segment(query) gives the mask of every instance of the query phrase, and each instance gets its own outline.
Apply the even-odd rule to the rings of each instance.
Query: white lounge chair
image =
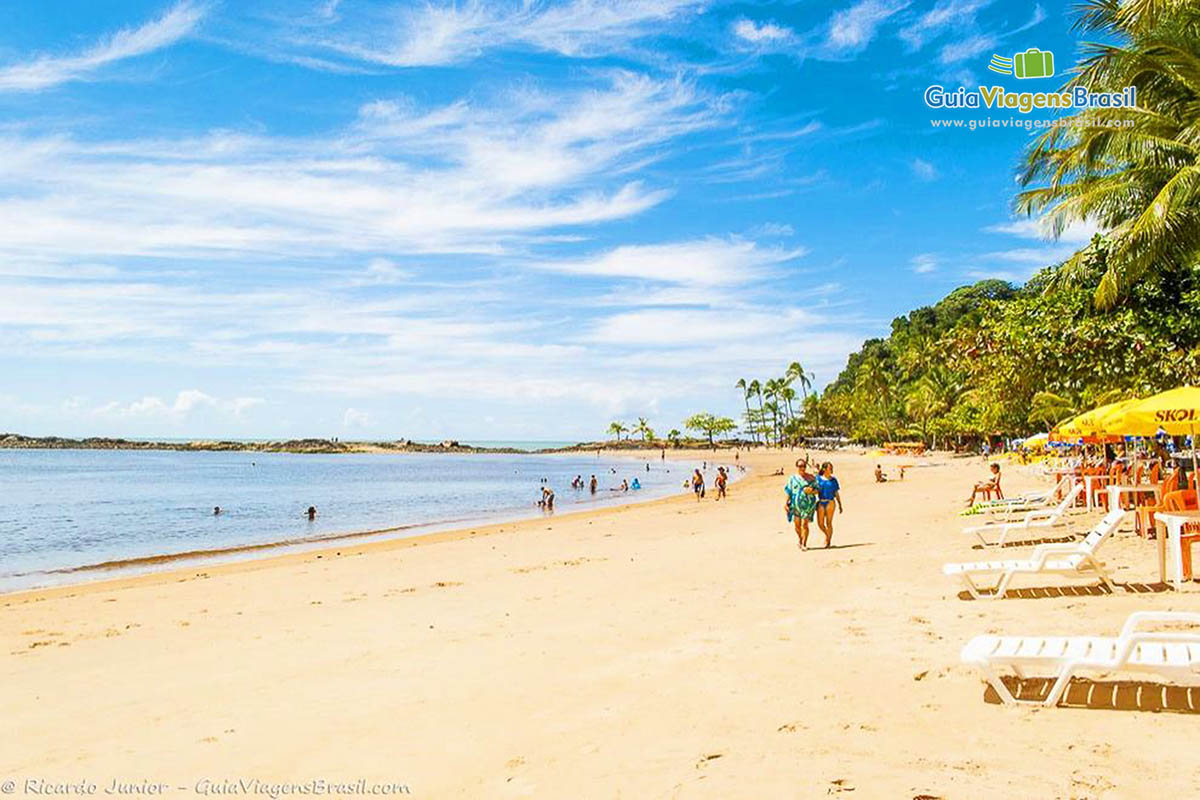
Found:
[[[1011,581],[1017,575],[1024,574],[1059,575],[1071,577],[1098,577],[1105,587],[1111,583],[1102,564],[1095,557],[1096,551],[1117,528],[1126,512],[1120,508],[1111,510],[1096,524],[1081,542],[1043,544],[1036,547],[1028,559],[1018,559],[955,563],[948,563],[943,566],[943,575],[959,576],[975,599],[998,599],[1005,595]],[[1000,573],[1000,578],[994,587],[979,587],[972,577],[990,573]]]
[[[1063,518],[1081,495],[1084,490],[1083,484],[1076,484],[1058,504],[1051,508],[1037,509],[1026,512],[1021,519],[1007,522],[993,522],[988,524],[966,527],[962,532],[975,536],[985,546],[1002,546],[1013,531],[1028,532],[1035,529],[1048,528],[1063,524]],[[984,534],[999,534],[995,541],[989,541]]]
[[[1009,515],[1050,508],[1054,506],[1074,488],[1075,478],[1069,475],[1064,477],[1054,486],[1045,490],[1027,493],[1014,497],[983,501],[974,505],[964,513],[972,515]]]
[[[1167,682],[1200,684],[1200,632],[1156,632],[1139,629],[1150,623],[1184,623],[1200,627],[1200,614],[1177,612],[1138,612],[1129,615],[1118,637],[977,636],[964,647],[961,658],[964,663],[976,665],[1004,703],[1038,704],[1037,700],[1020,700],[1013,696],[998,674],[999,669],[1008,668],[1019,678],[1025,678],[1029,671],[1052,670],[1056,680],[1042,705],[1055,706],[1063,696],[1074,674],[1083,671],[1150,673]]]

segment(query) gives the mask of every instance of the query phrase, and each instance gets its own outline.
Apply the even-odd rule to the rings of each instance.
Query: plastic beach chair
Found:
[[[1113,509],[1100,520],[1080,542],[1052,543],[1036,546],[1028,559],[1017,559],[948,563],[943,566],[943,575],[958,576],[975,599],[998,599],[1004,597],[1012,580],[1019,575],[1053,575],[1074,578],[1099,578],[1101,585],[1108,587],[1111,583],[1103,564],[1096,557],[1096,551],[1117,529],[1125,513],[1122,509]],[[998,574],[999,578],[993,586],[981,586],[975,581],[980,575]]]
[[[1070,636],[1066,637],[988,635],[975,637],[962,649],[961,658],[964,663],[976,666],[1005,704],[1039,704],[1038,700],[1020,700],[1014,696],[1000,678],[999,671],[1006,668],[1020,678],[1033,671],[1051,671],[1055,678],[1052,688],[1040,705],[1052,707],[1058,704],[1075,674],[1081,672],[1121,672],[1150,674],[1167,683],[1200,684],[1200,631],[1153,631],[1145,629],[1152,624],[1190,625],[1200,628],[1200,614],[1181,612],[1135,612],[1128,617],[1117,637]]]
[[[967,527],[963,529],[964,533],[974,535],[985,546],[1002,546],[1013,531],[1029,532],[1037,529],[1054,527],[1063,523],[1063,517],[1075,503],[1077,499],[1084,491],[1084,485],[1080,483],[1073,486],[1071,490],[1052,508],[1033,509],[1025,513],[1021,519],[1007,522],[999,521],[986,524]],[[994,541],[989,541],[987,535],[999,534]]]

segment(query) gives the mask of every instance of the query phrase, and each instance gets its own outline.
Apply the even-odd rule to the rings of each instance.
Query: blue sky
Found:
[[[1021,129],[933,130],[931,118],[1005,117],[1004,112],[932,112],[921,99],[929,84],[1049,89],[987,72],[989,58],[1033,47],[1054,50],[1061,75],[1077,53],[1067,4],[974,0],[866,0],[832,3],[733,3],[662,0],[534,2],[75,2],[14,0],[0,11],[0,430],[81,435],[396,438],[596,438],[612,419],[646,416],[663,433],[692,411],[738,412],[737,378],[769,377],[799,359],[823,386],[864,338],[884,333],[893,317],[982,276],[1019,280],[1070,252],[1090,231],[1070,231],[1056,243],[1010,213],[1015,165],[1031,133]]]

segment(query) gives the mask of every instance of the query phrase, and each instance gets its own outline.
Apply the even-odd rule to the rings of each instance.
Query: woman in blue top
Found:
[[[826,537],[826,548],[830,547],[833,535],[833,516],[835,502],[838,513],[842,513],[842,504],[840,496],[840,486],[837,478],[833,476],[833,466],[831,462],[824,462],[821,466],[817,478],[818,503],[816,513],[817,524]]]
[[[786,497],[785,508],[789,520],[793,523],[798,539],[799,550],[806,550],[810,524],[813,518],[818,501],[817,486],[817,478],[808,471],[808,458],[802,458],[796,461],[797,474],[790,477],[784,489]]]

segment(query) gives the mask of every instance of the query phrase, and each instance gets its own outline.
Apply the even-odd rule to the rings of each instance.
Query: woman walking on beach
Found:
[[[806,551],[810,524],[813,519],[818,500],[818,486],[816,477],[809,472],[807,458],[802,458],[796,461],[797,473],[789,478],[784,490],[787,497],[785,508],[789,521],[793,523],[798,539],[798,549]]]
[[[833,535],[833,519],[835,503],[838,513],[842,513],[842,504],[840,496],[840,485],[837,479],[833,474],[833,466],[831,462],[823,462],[817,477],[818,499],[816,515],[816,520],[819,527],[825,535],[826,540],[825,547],[830,547]]]
[[[694,472],[691,483],[693,491],[698,502],[705,496],[705,481],[700,469],[695,469]]]

